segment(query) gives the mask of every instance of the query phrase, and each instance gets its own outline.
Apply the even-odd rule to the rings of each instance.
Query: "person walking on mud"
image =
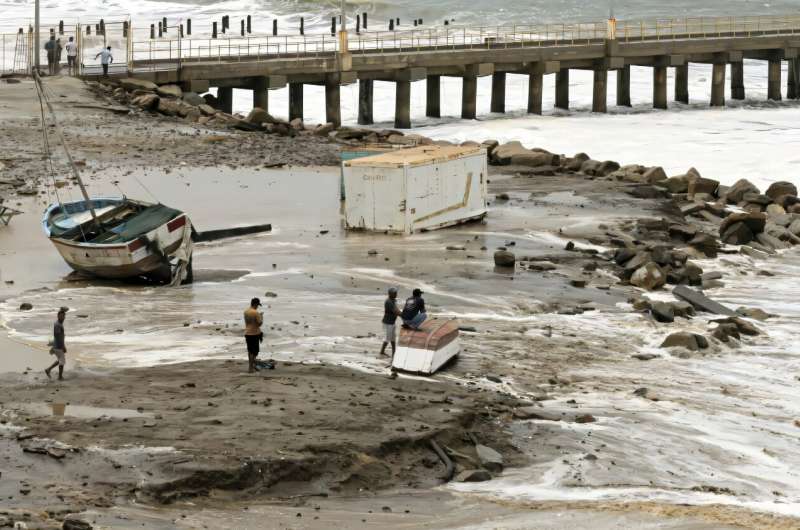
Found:
[[[97,54],[96,53],[95,60],[99,57],[101,58],[101,63],[103,71],[103,77],[108,77],[108,72],[109,66],[113,61],[113,57],[111,51],[111,46],[107,46],[107,47]]]
[[[392,360],[396,352],[396,320],[401,314],[396,301],[398,292],[396,288],[392,287],[388,289],[388,296],[384,303],[384,314],[382,322],[384,333],[384,340],[381,348],[380,355],[386,355],[385,351],[388,344],[391,344],[392,354]]]
[[[261,327],[263,324],[263,313],[257,309],[261,306],[260,298],[253,298],[249,307],[244,311],[245,331],[245,336],[248,355],[248,372],[252,373],[256,371],[256,359],[260,351],[260,344],[263,339],[263,334]]]
[[[68,69],[69,75],[77,75],[77,58],[78,52],[77,43],[74,42],[74,37],[69,37],[69,40],[65,46],[67,54]]]
[[[65,363],[65,356],[67,352],[65,344],[65,332],[63,324],[68,310],[66,307],[61,307],[57,314],[57,320],[54,325],[53,338],[50,354],[55,355],[57,360],[50,366],[44,370],[48,378],[51,379],[51,371],[57,366],[59,370],[58,373],[58,379],[63,381],[63,374]]]

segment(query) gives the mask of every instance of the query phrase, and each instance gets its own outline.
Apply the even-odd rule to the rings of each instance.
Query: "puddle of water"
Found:
[[[50,403],[39,402],[37,403],[15,403],[9,404],[3,407],[3,411],[22,411],[28,414],[40,417],[49,416],[63,416],[82,419],[96,419],[101,417],[105,417],[115,419],[121,419],[151,417],[151,413],[142,412],[132,409],[124,409],[97,407],[54,402]]]

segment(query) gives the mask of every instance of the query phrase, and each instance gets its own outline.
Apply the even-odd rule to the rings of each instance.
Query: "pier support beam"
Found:
[[[676,102],[680,102],[685,104],[689,104],[688,73],[689,69],[688,64],[675,67],[675,76],[674,99]]]
[[[738,100],[744,100],[745,96],[744,75],[743,62],[731,62],[731,78],[730,83],[731,99]]]
[[[358,116],[358,124],[363,125],[369,125],[374,123],[373,118],[373,97],[374,81],[371,79],[361,79],[359,82],[359,93]]]
[[[410,129],[411,127],[410,109],[411,101],[411,81],[396,81],[396,87],[395,110],[395,118],[394,127],[398,129]]]
[[[541,115],[542,113],[543,89],[543,75],[540,73],[530,73],[529,76],[527,113]]]
[[[268,91],[269,81],[267,77],[259,77],[253,80],[252,97],[253,95],[253,107],[257,107],[267,111],[269,110],[268,105]]]
[[[556,74],[556,84],[555,88],[556,92],[555,97],[555,108],[569,110],[569,69],[560,69]]]
[[[506,80],[506,72],[495,72],[492,76],[491,109],[490,110],[494,113],[505,113]]]
[[[626,65],[617,71],[616,105],[620,106],[631,107],[630,88],[630,74],[631,72],[630,65]]]
[[[217,94],[219,109],[223,112],[230,114],[232,113],[233,95],[233,87],[219,87]]]
[[[770,59],[768,62],[768,100],[781,101],[781,59],[776,57]]]
[[[607,84],[608,72],[605,68],[594,70],[593,97],[592,112],[603,113],[607,112]]]
[[[787,92],[787,99],[796,99],[800,98],[800,59],[795,58],[788,60],[788,69]]]
[[[725,106],[725,89],[726,63],[714,63],[712,69],[711,106]]]
[[[326,117],[326,122],[331,123],[337,128],[341,126],[340,86],[340,81],[338,75],[331,76],[326,80],[325,87]]]
[[[462,84],[462,110],[461,115],[462,119],[476,119],[477,90],[477,76],[464,76]]]
[[[426,78],[426,116],[428,117],[441,118],[441,79],[439,75],[428,75]]]
[[[659,109],[667,109],[667,66],[653,66],[653,107]]]
[[[303,83],[289,83],[289,119],[290,121],[297,118],[303,118],[304,111],[303,106]]]

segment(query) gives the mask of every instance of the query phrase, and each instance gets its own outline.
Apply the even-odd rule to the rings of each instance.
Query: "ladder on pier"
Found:
[[[13,73],[26,73],[29,68],[29,51],[28,38],[24,32],[21,31],[17,33],[17,37],[15,45],[15,50],[13,68]]]

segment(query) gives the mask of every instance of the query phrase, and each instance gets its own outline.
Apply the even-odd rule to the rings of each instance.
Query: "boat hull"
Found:
[[[454,320],[446,321],[434,318],[424,322],[417,330],[401,328],[399,339],[397,343],[397,350],[393,357],[392,365],[395,370],[418,374],[431,375],[440,369],[460,353],[460,348],[458,322]]]

